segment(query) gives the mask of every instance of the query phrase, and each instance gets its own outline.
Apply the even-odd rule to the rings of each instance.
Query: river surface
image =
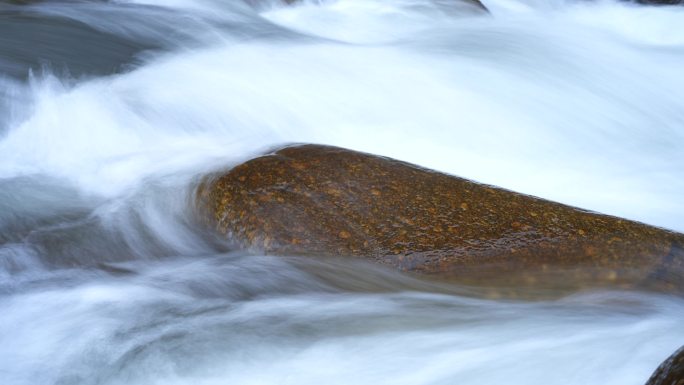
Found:
[[[681,297],[630,291],[583,291],[552,300],[524,301],[488,299],[476,288],[438,283],[352,259],[324,259],[253,255],[233,250],[197,225],[192,193],[201,175],[239,163],[273,146],[294,141],[330,144],[389,156],[494,185],[684,232],[684,6],[650,7],[612,1],[486,0],[490,15],[449,0],[373,0],[305,1],[293,6],[265,0],[94,0],[90,1],[0,1],[0,383],[4,385],[97,385],[436,384],[563,384],[642,385],[658,364],[684,342],[684,301]]]

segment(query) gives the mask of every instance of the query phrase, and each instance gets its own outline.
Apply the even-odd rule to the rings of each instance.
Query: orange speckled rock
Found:
[[[646,385],[684,385],[684,347],[682,347],[662,363],[656,370],[648,381]]]
[[[301,255],[355,256],[367,258],[405,270],[433,274],[466,282],[486,283],[490,279],[509,285],[549,283],[577,286],[609,285],[614,288],[639,286],[660,290],[681,290],[684,267],[684,235],[631,221],[590,212],[433,171],[392,159],[323,145],[296,145],[247,161],[218,177],[205,180],[198,190],[198,202],[215,229],[242,248],[273,254]]]

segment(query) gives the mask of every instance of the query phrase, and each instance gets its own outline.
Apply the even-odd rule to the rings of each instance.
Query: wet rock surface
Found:
[[[238,247],[264,253],[285,255],[349,256],[368,258],[403,270],[434,274],[441,278],[468,283],[510,285],[551,283],[574,288],[587,286],[640,287],[664,291],[681,290],[684,267],[684,235],[632,221],[591,212],[426,169],[393,159],[323,145],[296,145],[245,162],[220,176],[207,178],[198,190],[198,202],[209,224]]]
[[[646,385],[684,385],[684,347],[682,347],[660,365],[649,380]]]
[[[649,5],[676,5],[681,4],[684,2],[681,0],[636,0],[637,3]]]
[[[486,7],[482,4],[480,0],[448,0],[443,2],[446,9],[447,8],[451,8],[470,7],[478,9],[484,11],[488,11]],[[301,0],[283,0],[281,1],[287,4],[296,4],[301,3]],[[251,0],[250,2],[256,2]],[[666,0],[660,0],[663,1],[668,1]]]

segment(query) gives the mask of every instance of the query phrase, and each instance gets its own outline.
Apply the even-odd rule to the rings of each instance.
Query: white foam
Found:
[[[301,6],[267,13],[274,20],[279,13],[300,16],[286,26],[315,26],[309,33],[324,29],[330,16],[345,20],[342,29],[364,33],[379,25],[391,29],[384,37],[392,43],[351,44],[328,41],[235,42],[231,40],[199,50],[181,52],[162,57],[129,74],[87,82],[67,89],[54,80],[44,80],[35,87],[34,111],[30,118],[15,125],[0,145],[0,174],[6,176],[35,172],[47,173],[76,181],[83,189],[111,196],[121,193],[150,175],[168,174],[180,169],[200,169],[209,161],[242,159],[269,145],[285,142],[322,142],[388,155],[455,174],[584,207],[678,229],[682,228],[684,179],[681,100],[684,92],[678,41],[673,37],[665,45],[648,43],[660,35],[655,22],[641,34],[621,27],[612,16],[618,14],[633,24],[646,14],[666,20],[672,37],[684,32],[674,24],[684,16],[684,12],[644,11],[636,7],[606,3],[532,12],[511,11],[498,17],[433,17],[434,8],[393,7],[392,3],[366,0],[359,2]],[[393,23],[396,12],[408,20],[406,24]]]
[[[18,204],[46,201],[19,220],[18,243],[3,251],[4,263],[24,272],[52,253],[74,260],[96,260],[109,249],[130,251],[129,259],[183,254],[200,264],[178,267],[167,260],[158,262],[162,273],[123,266],[117,279],[74,269],[75,279],[52,282],[50,273],[39,270],[37,284],[11,270],[0,276],[12,291],[0,297],[0,372],[10,385],[41,383],[160,384],[388,383],[397,384],[642,384],[658,363],[682,343],[682,300],[662,296],[609,294],[604,297],[580,296],[553,303],[530,304],[478,301],[459,296],[400,292],[388,283],[372,295],[359,293],[375,276],[344,280],[356,291],[340,292],[311,272],[314,266],[299,270],[283,262],[261,264],[254,255],[221,268],[202,256],[212,251],[189,227],[187,186],[194,177],[247,158],[272,145],[287,142],[325,143],[386,155],[466,177],[592,209],[684,231],[684,78],[681,74],[684,15],[678,8],[648,9],[612,2],[488,0],[492,16],[440,13],[440,2],[357,0],[346,2],[310,2],[291,8],[271,7],[263,12],[263,37],[247,39],[222,29],[204,46],[152,57],[134,72],[69,84],[48,76],[19,91],[0,143],[0,178],[50,178],[75,187],[75,193],[105,198],[69,203],[97,226],[85,236],[36,225],[45,216],[57,225],[66,210],[50,210],[59,200],[22,196]],[[194,18],[237,19],[225,2],[140,1],[193,13]],[[330,266],[336,276],[347,270]]]

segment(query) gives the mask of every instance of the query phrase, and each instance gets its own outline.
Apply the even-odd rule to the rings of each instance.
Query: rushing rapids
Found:
[[[304,0],[290,4],[275,0],[56,0],[52,1],[0,1],[0,383],[9,385],[220,384],[492,384],[645,384],[656,368],[684,343],[684,301],[680,296],[637,288],[583,287],[566,295],[525,300],[493,297],[487,285],[430,279],[344,255],[306,257],[243,251],[198,224],[194,193],[205,176],[231,168],[285,143],[322,143],[390,157],[503,188],[680,232],[684,230],[684,76],[684,6],[649,7],[633,1],[485,0],[487,12],[459,0]],[[668,363],[659,373],[677,373]]]

